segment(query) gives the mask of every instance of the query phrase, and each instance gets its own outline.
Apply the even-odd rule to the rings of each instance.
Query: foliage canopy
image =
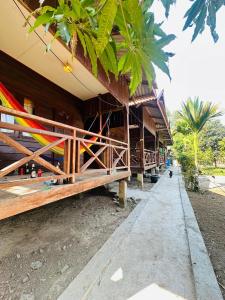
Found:
[[[42,6],[45,0],[39,0],[41,7],[31,14],[37,14],[36,20],[30,29],[30,33],[38,27],[44,25],[46,33],[51,25],[55,30],[55,34],[54,39],[60,37],[71,48],[74,57],[76,53],[77,42],[79,41],[83,48],[84,54],[89,56],[91,62],[93,75],[97,76],[98,70],[98,61],[100,62],[106,73],[109,79],[109,72],[113,73],[116,78],[120,75],[127,75],[130,79],[130,87],[131,96],[135,92],[138,86],[142,81],[143,77],[148,81],[150,89],[155,76],[155,65],[170,77],[169,69],[167,64],[169,59],[173,54],[164,50],[165,46],[175,39],[175,35],[171,34],[167,34],[162,30],[161,25],[156,23],[151,8],[155,0],[58,0],[58,5],[54,7],[48,5]],[[193,40],[203,31],[206,23],[210,28],[215,42],[218,38],[215,30],[216,26],[216,14],[219,9],[225,2],[221,0],[194,0],[190,8],[185,15],[186,21],[184,26],[184,30],[191,26],[195,26]],[[165,15],[168,17],[171,5],[175,4],[176,0],[160,0],[165,9]],[[51,47],[51,43],[47,47],[48,51]]]
[[[170,77],[169,70],[167,64],[169,57],[173,55],[163,50],[163,48],[176,38],[173,34],[167,35],[154,20],[154,14],[148,11],[153,1],[125,0],[58,0],[58,7],[46,6],[42,6],[35,11],[38,16],[29,31],[32,32],[38,27],[44,25],[46,33],[49,30],[50,26],[55,29],[55,38],[60,37],[70,48],[75,56],[78,39],[83,47],[84,54],[89,56],[91,62],[93,75],[97,76],[99,60],[109,79],[109,72],[113,73],[117,78],[120,75],[127,75],[130,79],[130,83],[129,87],[132,96],[144,77],[148,80],[150,88],[155,77],[154,65],[158,67]],[[48,45],[48,50],[52,46]]]

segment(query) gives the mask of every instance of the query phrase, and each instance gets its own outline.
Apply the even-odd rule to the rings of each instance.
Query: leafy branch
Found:
[[[148,11],[153,1],[151,0],[144,1],[134,0],[58,0],[57,7],[47,6],[42,6],[34,12],[38,15],[29,31],[31,32],[40,26],[45,26],[46,33],[51,26],[55,31],[55,37],[60,37],[70,48],[73,56],[76,56],[76,48],[79,40],[85,55],[89,56],[91,62],[93,75],[97,76],[98,72],[98,61],[100,62],[109,79],[109,72],[113,73],[116,78],[120,75],[127,75],[130,79],[130,91],[132,96],[144,78],[147,78],[150,89],[155,76],[154,66],[158,67],[170,77],[167,61],[171,55],[162,49],[176,37],[173,35],[166,35],[159,26],[161,25],[154,22],[154,15]],[[47,48],[49,51],[51,44]]]

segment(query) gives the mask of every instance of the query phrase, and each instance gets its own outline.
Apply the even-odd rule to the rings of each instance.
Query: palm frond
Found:
[[[188,124],[192,131],[198,133],[202,130],[205,125],[209,120],[223,115],[223,113],[218,109],[218,105],[214,104],[211,102],[204,102],[197,98],[196,97],[193,101],[190,97],[186,102],[183,103],[181,112],[180,110],[179,112],[179,116]]]

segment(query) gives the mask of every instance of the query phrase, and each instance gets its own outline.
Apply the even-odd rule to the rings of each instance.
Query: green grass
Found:
[[[221,176],[225,176],[225,168],[221,168],[209,167],[202,167],[201,170],[203,175],[208,175]]]

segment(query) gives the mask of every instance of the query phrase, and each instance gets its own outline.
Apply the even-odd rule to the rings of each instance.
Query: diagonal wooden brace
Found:
[[[85,148],[89,155],[92,156],[82,167],[81,170],[81,172],[84,172],[91,163],[96,160],[96,161],[102,168],[107,169],[107,167],[105,165],[98,157],[107,147],[109,145],[106,145],[102,147],[95,153],[82,141],[81,140],[81,145]]]
[[[118,158],[113,162],[113,166],[111,167],[115,168],[120,160],[124,165],[125,167],[125,165],[122,158],[125,152],[126,152],[126,148],[125,150],[122,150],[121,153],[120,153]]]
[[[62,138],[34,152],[33,152],[22,145],[7,135],[3,133],[0,132],[0,140],[1,140],[6,144],[14,148],[21,153],[27,155],[27,157],[25,157],[18,161],[0,170],[0,178],[1,178],[8,174],[17,168],[31,160],[33,160],[47,169],[53,172],[61,175],[65,175],[65,173],[54,166],[39,156],[50,149],[66,140],[66,138]]]
[[[119,159],[119,157],[120,157],[120,159],[124,166],[126,166],[126,165],[122,157],[123,155],[121,157],[120,156],[120,155],[116,149],[116,148],[113,147],[114,153],[115,151]],[[125,151],[126,151],[126,150],[125,149]],[[122,151],[121,150],[121,152],[122,152]]]

